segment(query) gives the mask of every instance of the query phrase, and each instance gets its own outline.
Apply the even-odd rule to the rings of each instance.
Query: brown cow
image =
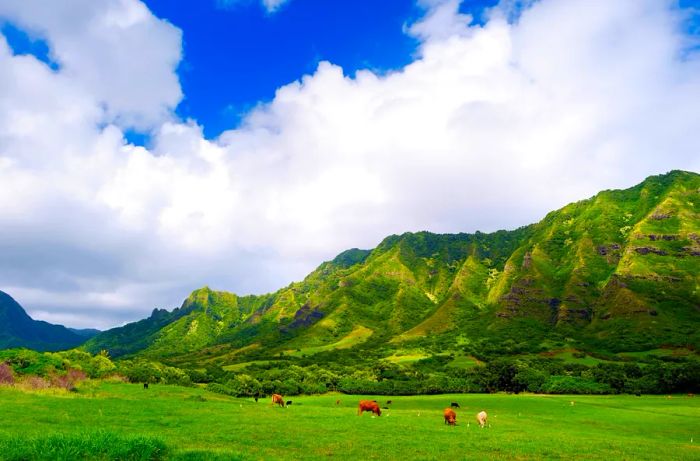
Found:
[[[479,424],[481,428],[485,427],[487,423],[487,413],[484,411],[479,412],[476,417]]]
[[[285,403],[282,396],[279,394],[272,394],[272,405],[277,404],[282,407],[285,407]]]
[[[444,411],[444,416],[445,424],[450,424],[448,425],[455,426],[456,424],[456,415],[455,411],[450,408],[446,408]]]
[[[358,407],[358,415],[361,415],[365,411],[370,411],[377,415],[377,416],[381,416],[381,411],[379,406],[376,401],[360,400]]]

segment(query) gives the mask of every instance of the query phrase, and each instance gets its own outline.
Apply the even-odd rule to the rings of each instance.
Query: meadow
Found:
[[[0,386],[0,458],[10,460],[35,459],[137,459],[229,460],[234,459],[432,459],[608,459],[700,459],[700,399],[684,396],[577,396],[486,394],[376,397],[383,407],[387,399],[394,401],[381,417],[356,416],[357,401],[363,397],[337,394],[292,397],[293,403],[289,408],[272,407],[269,401],[228,397],[196,388],[154,384],[146,391],[140,385],[115,382],[87,382],[76,392],[50,390],[31,392]],[[445,426],[441,411],[452,402],[459,402],[456,427]],[[490,427],[480,429],[474,415],[482,409],[488,411]]]

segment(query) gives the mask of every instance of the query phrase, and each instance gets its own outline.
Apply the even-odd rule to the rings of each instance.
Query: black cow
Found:
[[[459,404],[456,402],[451,402],[451,407],[456,408],[461,408]]]
[[[148,389],[149,388],[149,384],[146,382],[147,383],[143,383],[143,387],[144,389]]]
[[[292,405],[293,402],[291,401],[286,401],[286,406]]]
[[[389,405],[390,405],[394,402],[391,400],[387,400],[386,404]]]

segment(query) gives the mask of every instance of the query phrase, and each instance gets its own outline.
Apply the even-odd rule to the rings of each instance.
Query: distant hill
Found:
[[[263,296],[242,296],[203,288],[195,291],[174,312],[156,311],[150,318],[99,334],[84,344],[87,351],[109,350],[112,355],[142,355],[181,365],[220,364],[285,357],[323,357],[325,361],[355,353],[359,357],[390,357],[418,350],[445,351],[489,351],[494,354],[538,353],[556,349],[616,352],[672,348],[698,349],[700,343],[700,174],[677,171],[651,177],[631,189],[606,191],[548,214],[541,222],[514,230],[485,233],[441,235],[423,232],[389,236],[373,250],[349,250],[322,264],[302,281]]]
[[[101,330],[88,328],[89,329],[79,329],[67,327],[67,329],[76,334],[87,339],[91,338],[95,336],[100,333],[101,333]]]
[[[0,349],[24,347],[40,351],[54,351],[74,348],[85,342],[87,336],[78,334],[63,326],[55,325],[42,321],[33,320],[17,302],[7,293],[0,291]]]

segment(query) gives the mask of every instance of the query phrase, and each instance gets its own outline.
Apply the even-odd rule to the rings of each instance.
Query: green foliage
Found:
[[[0,363],[8,363],[15,372],[21,375],[35,375],[44,377],[54,374],[64,374],[70,370],[79,370],[91,378],[101,378],[115,372],[117,367],[106,354],[92,355],[82,351],[74,350],[53,353],[49,352],[38,352],[26,349],[7,349],[0,352]]]
[[[611,387],[605,384],[579,377],[573,376],[552,376],[540,387],[543,392],[554,394],[607,394],[613,391]]]
[[[165,365],[161,363],[143,359],[129,360],[120,361],[118,369],[120,374],[128,378],[129,382],[142,383],[151,383],[174,384],[188,386],[192,384],[190,376],[186,371],[178,368]]]

